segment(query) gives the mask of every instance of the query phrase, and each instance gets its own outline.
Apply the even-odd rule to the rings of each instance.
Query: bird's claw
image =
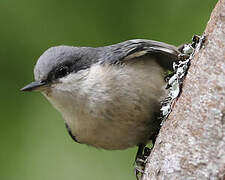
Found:
[[[146,161],[147,163],[147,159],[151,152],[151,149],[147,147],[144,148],[144,153],[140,155],[140,154],[136,157],[135,164],[135,175],[137,180],[141,180],[140,179],[145,172],[144,172]]]

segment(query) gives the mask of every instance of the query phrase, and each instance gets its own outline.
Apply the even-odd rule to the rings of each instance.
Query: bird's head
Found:
[[[98,54],[98,50],[94,48],[83,47],[61,46],[57,46],[48,49],[41,55],[36,64],[34,70],[34,75],[35,81],[27,85],[20,90],[25,91],[43,91],[48,90],[58,84],[62,83],[66,81],[80,71],[90,68],[91,65],[97,61]]]

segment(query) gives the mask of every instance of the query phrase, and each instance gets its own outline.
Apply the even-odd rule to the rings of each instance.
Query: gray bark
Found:
[[[144,174],[142,178],[144,180],[179,179],[192,180],[196,179],[201,180],[207,179],[214,180],[221,180],[225,179],[225,0],[219,0],[215,8],[212,13],[204,33],[207,37],[203,47],[200,51],[195,54],[194,58],[191,62],[191,66],[185,79],[182,92],[179,98],[176,102],[172,112],[169,117],[164,123],[161,129],[151,154],[148,158]]]

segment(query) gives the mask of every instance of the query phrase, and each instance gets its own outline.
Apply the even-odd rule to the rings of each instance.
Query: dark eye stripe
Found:
[[[67,66],[61,66],[61,67],[56,69],[55,74],[55,79],[57,79],[65,76],[69,74],[69,67]]]
[[[77,73],[78,71],[90,68],[91,64],[94,64],[94,62],[80,59],[77,59],[73,61],[68,61],[58,65],[51,70],[48,74],[47,79],[48,82],[51,82],[58,79],[66,76],[71,73]]]
[[[48,74],[47,81],[51,82],[52,81],[63,77],[69,74],[70,72],[70,66],[66,65],[62,65],[60,66],[55,68]]]

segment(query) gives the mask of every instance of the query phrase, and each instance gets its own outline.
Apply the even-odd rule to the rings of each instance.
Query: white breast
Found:
[[[70,127],[74,135],[79,142],[106,149],[123,149],[142,143],[146,143],[151,133],[155,128],[153,123],[152,114],[159,109],[159,103],[160,98],[164,93],[163,87],[165,83],[163,79],[163,69],[153,60],[144,60],[133,61],[125,65],[95,65],[90,68],[91,69],[79,71],[78,73],[69,75],[66,77],[61,79],[61,83],[53,85],[49,93],[44,93],[47,98],[62,114],[65,120]]]

